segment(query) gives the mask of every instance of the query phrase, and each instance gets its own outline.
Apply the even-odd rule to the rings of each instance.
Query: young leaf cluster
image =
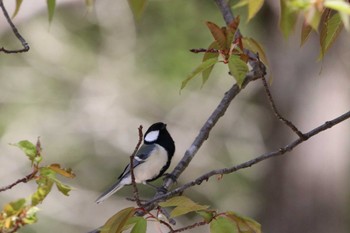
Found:
[[[225,232],[236,233],[261,233],[261,225],[255,221],[247,217],[241,216],[234,212],[230,211],[219,213],[214,210],[208,210],[209,206],[199,204],[187,197],[183,196],[177,196],[160,203],[159,206],[166,208],[173,208],[170,214],[170,218],[176,218],[191,213],[195,213],[201,220],[200,222],[178,229],[172,229],[170,225],[168,225],[170,232],[180,232],[191,229],[199,225],[207,225],[211,233],[221,233]],[[128,231],[132,233],[146,233],[147,227],[147,221],[145,218],[134,216],[137,209],[132,207],[128,207],[120,211],[111,217],[100,230],[101,233],[120,233]],[[163,221],[149,213],[150,216],[146,218],[153,221]]]
[[[52,164],[48,166],[42,166],[43,157],[41,151],[42,151],[39,138],[36,145],[26,140],[21,141],[12,145],[21,149],[31,162],[33,171],[24,178],[19,180],[11,185],[1,189],[2,192],[9,189],[21,182],[28,182],[34,179],[38,187],[35,192],[27,198],[22,198],[5,204],[3,209],[0,213],[0,232],[6,233],[9,232],[17,232],[17,230],[26,225],[35,223],[38,220],[36,214],[39,209],[36,206],[43,202],[46,197],[51,191],[54,184],[61,193],[67,196],[72,189],[70,186],[63,183],[57,178],[57,174],[69,178],[74,178],[75,176],[71,169],[64,169],[58,164]]]
[[[319,32],[319,38],[321,51],[320,52],[319,58],[323,59],[325,54],[338,37],[344,26],[348,31],[350,28],[349,24],[350,8],[350,2],[343,0],[320,0],[316,1],[296,0],[280,0],[281,8],[280,28],[284,36],[287,38],[294,29],[297,22],[298,15],[303,15],[303,24],[301,30],[301,47],[307,41],[312,31]]]
[[[182,89],[186,86],[188,82],[201,73],[202,75],[202,86],[208,80],[213,68],[217,63],[221,62],[228,65],[230,73],[235,79],[240,88],[249,69],[247,63],[252,58],[245,52],[248,50],[254,53],[260,53],[262,61],[267,63],[265,53],[260,44],[252,38],[248,38],[244,37],[239,33],[238,28],[241,19],[237,17],[226,27],[220,27],[212,22],[207,22],[206,24],[212,35],[214,40],[208,47],[207,49],[191,49],[190,51],[195,53],[204,52],[202,63],[193,70],[182,83],[181,88]],[[223,60],[218,60],[220,55]]]
[[[350,30],[350,23],[349,19],[350,13],[350,3],[346,0],[317,0],[313,1],[307,0],[280,0],[280,28],[285,38],[288,38],[294,30],[299,15],[302,15],[303,21],[301,32],[301,47],[307,41],[312,31],[319,32],[320,52],[319,59],[323,59],[325,54],[336,40],[344,27],[348,30]],[[248,7],[248,21],[252,19],[262,7],[264,0],[241,0],[232,8],[244,7]]]

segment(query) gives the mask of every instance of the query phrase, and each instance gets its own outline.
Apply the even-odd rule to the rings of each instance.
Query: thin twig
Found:
[[[17,38],[21,43],[23,47],[23,49],[15,50],[10,50],[3,47],[0,48],[0,52],[9,53],[18,53],[27,52],[30,48],[28,44],[24,38],[21,35],[14,24],[13,23],[3,3],[3,0],[0,0],[0,7],[2,8],[3,14],[5,17],[13,32]]]
[[[201,52],[210,53],[220,53],[220,50],[212,48],[213,49],[209,49],[200,48],[196,49],[191,49],[188,51],[195,53],[203,53]]]
[[[273,99],[267,83],[265,76],[263,76],[261,77],[266,94],[268,98],[268,100],[274,113],[277,118],[290,128],[293,132],[299,136],[299,138],[304,138],[305,136],[293,123],[282,116],[278,111]]]
[[[141,202],[139,198],[139,195],[137,187],[135,180],[135,177],[133,164],[134,158],[141,144],[143,138],[142,125],[140,125],[138,129],[139,139],[137,144],[134,150],[134,151],[130,157],[130,170],[132,183],[133,189],[134,198],[139,208],[140,207],[141,209],[142,205]]]
[[[32,179],[34,178],[38,171],[38,170],[35,166],[33,170],[31,173],[20,179],[19,179],[13,183],[4,187],[0,188],[0,192],[6,191],[6,190],[10,189],[16,185],[20,183],[26,183]]]
[[[304,138],[299,138],[292,142],[286,146],[279,149],[271,152],[265,153],[255,158],[240,164],[232,167],[214,170],[204,174],[196,179],[177,188],[167,193],[154,198],[144,205],[153,205],[158,202],[169,198],[177,195],[181,193],[185,190],[191,187],[196,185],[200,185],[203,181],[207,181],[211,177],[215,175],[220,175],[232,173],[242,169],[250,167],[258,163],[270,158],[282,155],[293,150],[296,147],[310,138],[350,118],[350,110],[332,120],[328,121],[321,125],[304,134]]]

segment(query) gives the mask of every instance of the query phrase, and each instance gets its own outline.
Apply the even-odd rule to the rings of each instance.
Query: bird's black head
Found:
[[[171,136],[167,130],[166,128],[166,124],[165,124],[161,122],[157,122],[150,126],[148,130],[146,132],[144,136],[144,143],[147,144],[151,144],[156,143],[165,148],[170,156],[174,155],[175,149],[175,144]]]

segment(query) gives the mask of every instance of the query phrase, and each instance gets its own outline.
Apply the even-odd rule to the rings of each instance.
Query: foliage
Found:
[[[54,14],[56,7],[56,0],[46,0],[48,15],[48,19],[50,23],[52,22],[54,15]],[[14,11],[12,15],[12,18],[14,18],[19,12],[21,6],[23,2],[23,0],[16,0],[15,10]],[[91,9],[94,4],[94,1],[96,0],[85,0],[85,5],[89,8],[87,9]]]
[[[247,63],[250,58],[245,52],[245,48],[243,44],[243,40],[248,40],[240,35],[239,31],[237,30],[240,22],[240,18],[236,17],[227,27],[220,27],[212,22],[207,22],[206,24],[212,35],[214,40],[208,47],[208,49],[192,49],[191,52],[197,53],[204,52],[201,64],[195,68],[195,70],[190,74],[187,77],[182,83],[181,88],[182,89],[186,86],[188,82],[194,78],[197,74],[202,73],[202,86],[207,81],[214,66],[216,64],[220,62],[228,65],[230,73],[235,79],[238,85],[241,87],[243,83],[246,73],[249,72]],[[220,54],[223,60],[218,59]],[[261,48],[260,44],[259,46],[254,48]],[[261,50],[262,54],[265,53]]]
[[[170,218],[176,218],[191,213],[195,213],[198,217],[202,219],[202,223],[207,224],[211,233],[261,233],[261,225],[255,221],[247,217],[244,217],[234,212],[230,211],[219,213],[214,210],[208,210],[209,206],[197,204],[189,198],[184,196],[172,197],[166,201],[159,203],[159,206],[163,207],[172,207],[173,209],[170,214]],[[147,221],[163,221],[149,212],[145,218],[134,216],[138,209],[132,207],[128,207],[118,212],[110,218],[107,221],[100,230],[101,233],[119,233],[128,231],[140,233],[145,233],[147,229]],[[173,230],[175,229],[170,229],[172,233],[190,229],[191,226]]]
[[[64,169],[58,164],[53,164],[46,166],[41,165],[43,160],[42,151],[39,139],[38,138],[36,145],[26,140],[21,141],[12,145],[21,149],[31,162],[33,170],[29,175],[24,178],[17,181],[11,185],[1,189],[2,192],[9,189],[21,182],[28,182],[32,180],[36,180],[37,188],[35,192],[27,198],[22,198],[5,204],[3,209],[0,213],[0,232],[6,233],[9,232],[17,232],[17,230],[26,225],[35,223],[38,220],[36,214],[39,209],[37,206],[42,203],[47,196],[51,191],[53,185],[56,185],[57,189],[64,195],[69,196],[69,193],[73,188],[61,182],[57,177],[57,174],[67,178],[74,178],[75,176],[71,169]]]

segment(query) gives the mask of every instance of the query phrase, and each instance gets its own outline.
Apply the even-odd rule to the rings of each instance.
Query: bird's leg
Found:
[[[162,179],[169,179],[167,178],[171,179],[174,183],[177,183],[177,178],[175,177],[176,176],[170,173],[164,173],[163,176],[164,178]]]

